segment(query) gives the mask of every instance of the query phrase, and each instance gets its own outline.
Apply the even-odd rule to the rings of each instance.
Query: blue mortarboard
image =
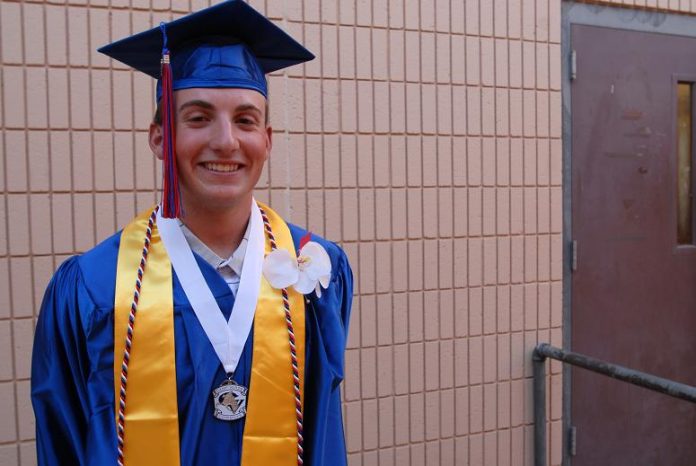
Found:
[[[273,23],[241,0],[229,0],[178,19],[164,25],[167,39],[166,47],[171,52],[172,90],[196,87],[234,88],[247,88],[256,90],[267,96],[265,74],[290,66],[312,60],[314,55]],[[161,97],[161,59],[164,45],[162,27],[157,27],[101,47],[98,51],[149,75],[158,80],[157,99]]]
[[[98,51],[126,64],[157,79],[157,101],[161,98],[164,160],[164,189],[162,205],[163,216],[169,218],[182,216],[174,149],[174,124],[173,91],[189,88],[240,88],[256,90],[266,97],[268,93],[265,74],[313,59],[314,55],[269,20],[241,0],[229,0],[154,28],[101,47]]]

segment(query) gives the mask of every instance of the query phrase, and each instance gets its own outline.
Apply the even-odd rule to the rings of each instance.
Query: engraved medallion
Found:
[[[212,392],[214,403],[214,414],[215,418],[226,421],[230,421],[239,419],[245,416],[246,412],[247,396],[247,388],[235,382],[232,378],[228,378],[227,380],[223,381],[221,385]]]

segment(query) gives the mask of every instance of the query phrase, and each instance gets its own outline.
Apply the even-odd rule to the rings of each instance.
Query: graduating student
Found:
[[[33,352],[31,396],[36,417],[38,461],[42,465],[259,465],[340,465],[346,462],[339,385],[343,377],[343,362],[352,295],[352,277],[347,258],[338,246],[285,222],[268,207],[256,202],[252,193],[271,150],[272,130],[269,126],[266,73],[312,59],[313,55],[243,1],[230,0],[104,47],[100,51],[157,79],[158,112],[149,130],[150,148],[165,163],[163,203],[141,214],[126,227],[91,250],[64,261],[49,284],[39,316]]]

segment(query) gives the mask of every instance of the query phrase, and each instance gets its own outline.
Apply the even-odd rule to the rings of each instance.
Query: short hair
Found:
[[[162,119],[161,100],[158,100],[155,112],[153,116],[152,122],[157,125],[162,125]],[[269,107],[269,99],[268,96],[265,100],[265,125],[268,126],[270,122]]]

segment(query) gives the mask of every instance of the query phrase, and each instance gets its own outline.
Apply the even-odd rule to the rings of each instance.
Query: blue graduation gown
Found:
[[[113,308],[117,258],[120,239],[119,232],[83,255],[70,258],[59,267],[46,291],[36,329],[32,359],[31,397],[36,418],[38,465],[115,465],[117,455],[114,410],[113,365]],[[318,237],[312,237],[328,251],[332,264],[331,283],[319,299],[312,293],[306,306],[306,366],[304,404],[305,464],[340,466],[346,463],[339,385],[343,378],[344,356],[352,297],[352,275],[345,253],[336,245]],[[244,419],[228,422],[214,419],[211,393],[225,378],[224,370],[196,317],[175,274],[173,281],[175,348],[181,466],[206,465],[235,466],[240,464]],[[235,298],[221,276],[197,255],[198,264],[222,311],[229,318]],[[244,348],[235,376],[236,381],[249,387],[253,342],[253,329]],[[289,224],[296,248],[306,231]],[[134,346],[138,337],[136,324]],[[252,386],[248,398],[254,396]]]

